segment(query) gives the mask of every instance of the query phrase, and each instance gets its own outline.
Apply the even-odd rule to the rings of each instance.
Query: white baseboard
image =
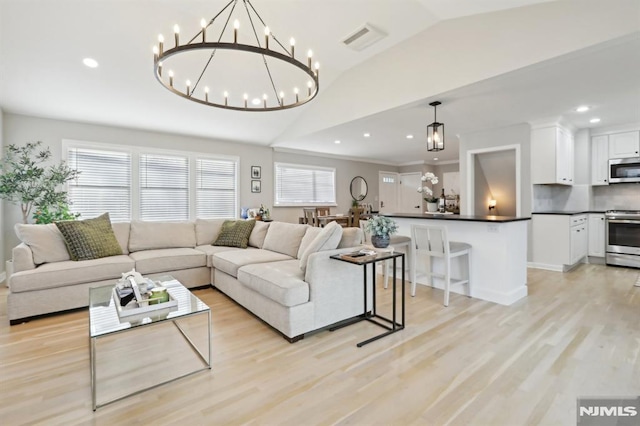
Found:
[[[557,272],[564,272],[564,268],[563,265],[550,264],[546,264],[533,262],[528,262],[527,265],[530,268],[547,270]]]
[[[512,304],[528,295],[528,289],[525,282],[525,284],[508,293],[502,293],[480,288],[474,287],[472,297],[475,298],[507,306]],[[450,288],[450,292],[467,296],[468,287],[466,283],[465,285],[454,285]],[[438,282],[440,280],[436,280],[434,287],[443,290],[443,284]],[[418,285],[431,286],[428,284],[424,284],[416,279]]]
[[[7,286],[6,281],[6,274],[7,273],[3,272],[1,273],[0,274],[0,284]]]

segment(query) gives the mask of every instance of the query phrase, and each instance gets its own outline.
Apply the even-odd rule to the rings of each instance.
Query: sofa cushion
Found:
[[[240,267],[251,264],[288,260],[292,260],[292,257],[279,253],[262,249],[258,249],[248,248],[250,249],[243,250],[227,251],[219,253],[213,255],[212,260],[214,268],[234,277],[237,277],[237,272]]]
[[[195,222],[153,222],[133,221],[130,228],[129,249],[130,252],[145,250],[168,248],[193,248],[196,246],[195,227]]]
[[[54,262],[67,261],[71,259],[66,247],[63,236],[55,224],[41,224],[37,225],[29,224],[16,224],[14,228],[16,234],[20,240],[30,248],[33,254],[33,262],[37,265]]]
[[[213,243],[214,246],[222,246],[247,248],[250,235],[255,225],[255,221],[237,220],[239,221],[225,221],[218,237]]]
[[[259,248],[263,248],[264,241],[270,224],[270,222],[255,221],[255,225],[250,235],[248,245],[254,247]]]
[[[130,223],[128,222],[120,222],[118,223],[111,223],[112,227],[117,240],[122,250],[122,254],[129,254],[128,243],[129,243]]]
[[[79,261],[63,261],[45,264],[34,269],[13,274],[10,281],[11,292],[15,293],[36,290],[60,287],[111,279],[116,280],[121,278],[121,274],[132,269],[135,265],[135,261],[126,255],[120,255],[91,260]]]
[[[110,256],[122,255],[123,253],[112,228],[108,212],[97,217],[83,220],[70,220],[60,221],[55,223],[58,228],[64,237],[69,254],[72,260],[77,261],[97,259]]]
[[[334,221],[326,225],[322,230],[308,246],[300,258],[299,266],[303,272],[306,272],[307,264],[309,256],[314,253],[326,250],[334,250],[338,245],[342,237],[343,229],[338,223]]]
[[[363,231],[359,228],[353,227],[343,228],[343,233],[339,244],[337,248],[349,248],[354,247],[360,245],[364,243],[364,235]]]
[[[171,248],[167,249],[159,249],[139,251],[129,255],[135,262],[136,271],[142,274],[156,273],[169,271],[186,269],[206,266],[206,255],[202,252],[195,249],[187,248]]]
[[[308,225],[295,224],[280,222],[271,222],[262,248],[284,254],[293,257],[297,256],[300,244],[303,237],[309,227]]]
[[[207,244],[210,245],[217,239],[220,232],[225,219],[196,219],[195,223],[196,243],[198,246]]]
[[[299,259],[301,258],[304,252],[314,239],[319,235],[323,228],[315,227],[309,227],[306,232],[302,240],[296,257]]]
[[[249,265],[241,267],[238,271],[238,281],[246,287],[286,307],[290,307],[309,302],[309,286],[304,280],[304,275],[298,265],[298,260],[293,260]]]
[[[245,250],[240,248],[223,246],[214,246],[210,244],[198,246],[194,249],[204,253],[206,257],[206,267],[213,267],[212,257],[214,254],[219,253],[226,251],[239,250]]]

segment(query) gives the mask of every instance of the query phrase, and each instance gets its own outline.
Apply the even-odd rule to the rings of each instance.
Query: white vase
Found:
[[[430,212],[437,212],[438,210],[438,203],[436,202],[430,203],[432,202],[428,202],[427,205],[427,211]]]

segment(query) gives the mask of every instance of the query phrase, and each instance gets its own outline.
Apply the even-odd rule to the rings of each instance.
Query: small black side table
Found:
[[[364,314],[352,320],[330,329],[330,332],[361,321],[368,321],[388,330],[381,334],[366,340],[357,344],[358,348],[388,335],[395,333],[405,328],[405,254],[400,252],[378,252],[377,254],[356,257],[352,257],[347,254],[342,254],[330,256],[333,259],[357,265],[362,265],[364,274],[363,285],[364,283]],[[381,316],[376,313],[376,262],[392,260],[393,264],[392,311],[392,319]],[[399,323],[397,318],[396,297],[396,260],[401,257],[402,271],[401,318],[401,323]],[[373,286],[373,304],[371,313],[367,309],[367,265],[371,264],[371,270]],[[376,318],[384,321],[387,323],[376,322]]]

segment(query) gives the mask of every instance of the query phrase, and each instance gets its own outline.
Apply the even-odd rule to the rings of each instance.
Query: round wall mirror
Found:
[[[352,198],[357,201],[362,201],[366,196],[368,192],[368,186],[366,181],[362,176],[357,176],[352,179],[350,186],[350,190]]]

